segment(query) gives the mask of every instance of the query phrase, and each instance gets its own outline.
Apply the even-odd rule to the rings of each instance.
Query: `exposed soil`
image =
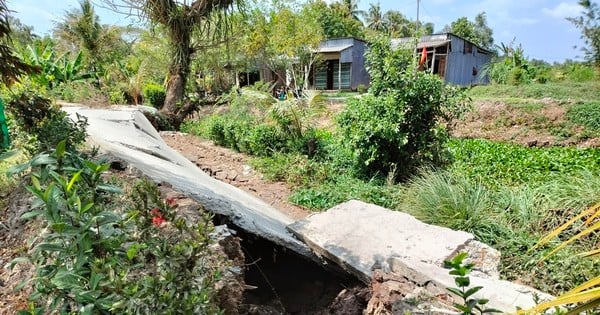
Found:
[[[187,134],[175,132],[161,132],[162,138],[168,145],[177,150],[201,169],[212,177],[237,187],[261,199],[295,219],[300,219],[306,217],[310,212],[304,208],[291,204],[288,200],[291,193],[290,189],[285,183],[279,182],[273,182],[265,180],[261,174],[250,167],[248,163],[249,159],[246,155],[236,152],[232,150],[214,145],[212,141],[202,140],[195,136]]]
[[[496,141],[516,143],[532,147],[535,146],[539,147],[559,145],[575,145],[579,147],[600,147],[600,138],[588,138],[582,135],[583,128],[572,125],[566,120],[567,105],[552,99],[545,98],[543,99],[526,102],[521,105],[509,105],[501,101],[491,101],[483,100],[474,102],[474,110],[467,114],[465,118],[457,123],[453,130],[453,136],[464,138],[481,138]]]

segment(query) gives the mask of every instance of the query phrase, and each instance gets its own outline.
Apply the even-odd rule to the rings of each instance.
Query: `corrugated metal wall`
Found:
[[[477,46],[473,45],[471,53],[465,52],[465,41],[462,39],[455,36],[451,35],[451,51],[449,51],[446,72],[446,82],[453,84],[465,86],[470,85],[485,84],[489,83],[488,78],[480,75],[483,69],[483,66],[491,61],[491,54],[479,52]]]
[[[366,45],[363,41],[354,40],[354,45],[352,50],[353,58],[352,66],[351,71],[351,89],[356,90],[360,84],[368,87],[370,82],[370,77],[367,71],[366,66],[365,54],[366,50]]]

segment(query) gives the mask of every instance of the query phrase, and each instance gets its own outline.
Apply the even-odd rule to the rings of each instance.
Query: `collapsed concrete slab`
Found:
[[[443,261],[450,259],[460,252],[475,249],[480,257],[499,257],[498,252],[483,243],[474,243],[474,236],[469,233],[426,224],[405,213],[389,210],[375,205],[353,200],[334,207],[322,213],[315,214],[288,226],[289,230],[306,243],[317,253],[338,264],[368,284],[375,269],[387,272],[397,272],[417,283],[425,283],[433,281],[441,287],[455,287],[454,280],[443,267]],[[485,289],[480,292],[480,297],[490,299],[489,306],[508,312],[515,311],[517,306],[526,308],[534,305],[533,292],[544,295],[533,289],[494,279],[494,275],[486,279],[472,275],[472,284],[483,285]]]
[[[311,259],[318,260],[306,245],[295,238],[286,228],[294,220],[261,200],[233,186],[214,179],[202,171],[191,162],[164,143],[159,134],[141,112],[135,108],[123,107],[112,109],[95,109],[80,107],[63,107],[73,117],[80,115],[88,119],[88,138],[103,150],[131,164],[154,181],[170,183],[173,187],[200,202],[204,208],[214,213],[226,216],[236,225],[248,232],[262,237]]]

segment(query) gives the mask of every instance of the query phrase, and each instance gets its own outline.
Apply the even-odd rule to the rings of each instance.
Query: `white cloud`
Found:
[[[543,8],[542,11],[545,15],[555,18],[560,19],[564,19],[568,17],[573,17],[578,15],[581,13],[582,7],[576,3],[572,3],[562,2],[555,7],[551,9],[547,8]]]

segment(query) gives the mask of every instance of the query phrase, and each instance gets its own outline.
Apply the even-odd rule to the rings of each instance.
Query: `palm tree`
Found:
[[[381,8],[379,3],[374,4],[372,2],[366,16],[367,27],[370,29],[377,31],[384,31],[385,27],[384,23],[383,22],[383,18]]]
[[[38,68],[25,63],[14,55],[12,48],[8,44],[10,41],[10,33],[11,31],[9,21],[9,11],[4,0],[0,0],[0,82],[8,86],[15,82],[22,75],[30,73],[39,72]]]
[[[102,33],[102,26],[99,21],[99,17],[95,13],[93,6],[89,0],[81,0],[79,9],[74,9],[68,12],[63,20],[57,23],[54,29],[54,36],[61,39],[63,44],[69,46],[70,50],[84,50],[90,59],[94,59],[98,54],[100,38]]]
[[[165,104],[161,111],[169,120],[172,126],[176,129],[193,108],[192,104],[183,105],[185,90],[190,70],[192,56],[198,51],[207,47],[223,41],[230,27],[228,19],[233,6],[242,2],[244,0],[200,0],[190,1],[162,0],[101,0],[110,8],[116,11],[128,14],[132,10],[137,11],[140,16],[150,22],[163,27],[171,48]],[[193,34],[197,35],[201,40],[200,42],[193,42]]]
[[[413,23],[404,16],[401,12],[395,10],[391,10],[386,12],[383,16],[383,23],[385,27],[389,33],[392,37],[408,37],[412,36],[414,32],[414,28]]]
[[[360,1],[354,0],[343,0],[342,2],[343,6],[347,11],[349,15],[349,16],[358,21],[360,21],[360,17],[365,15],[364,11],[358,9],[358,2]]]

